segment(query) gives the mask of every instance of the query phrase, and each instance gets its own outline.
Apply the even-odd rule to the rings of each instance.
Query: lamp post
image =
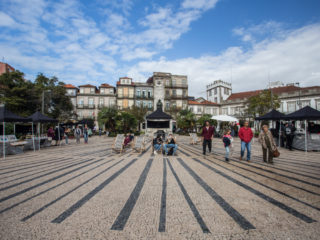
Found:
[[[301,94],[300,83],[299,82],[295,82],[297,83],[295,84],[299,86],[299,97],[298,106],[300,110],[301,108],[301,104],[302,106],[301,101]]]

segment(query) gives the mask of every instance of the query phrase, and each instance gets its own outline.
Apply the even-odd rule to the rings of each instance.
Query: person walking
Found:
[[[273,137],[271,132],[269,130],[267,125],[263,125],[262,130],[262,131],[259,135],[259,142],[260,142],[262,146],[263,156],[263,160],[264,162],[273,163],[273,154],[276,149],[276,145]]]
[[[81,131],[81,130],[78,125],[77,125],[75,130],[74,133],[76,139],[76,143],[79,144],[80,143]]]
[[[233,139],[231,134],[231,130],[229,129],[227,129],[224,134],[223,139],[224,146],[226,151],[225,155],[225,159],[228,163],[229,161],[229,155],[231,146]]]
[[[203,155],[206,155],[206,146],[208,146],[209,153],[211,153],[212,147],[212,141],[214,133],[214,128],[211,126],[210,125],[209,121],[207,121],[206,120],[205,125],[202,129],[202,135],[201,133],[203,140]]]
[[[88,138],[89,130],[87,126],[87,124],[85,124],[83,132],[84,142],[86,145],[88,142]]]
[[[66,127],[64,132],[65,138],[65,142],[68,146],[68,139],[70,131],[70,128]]]
[[[286,147],[291,151],[293,151],[292,146],[293,139],[295,130],[296,130],[293,124],[291,123],[287,123],[285,127],[286,143]]]
[[[240,129],[238,134],[241,141],[241,153],[240,160],[242,160],[244,155],[245,149],[247,149],[247,162],[250,162],[251,150],[251,141],[253,137],[253,133],[251,128],[249,126],[249,122],[247,121],[245,121],[244,126],[240,128]]]

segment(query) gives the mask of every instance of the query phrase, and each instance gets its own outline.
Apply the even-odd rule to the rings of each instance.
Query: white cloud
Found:
[[[199,58],[188,58],[173,60],[168,60],[161,58],[157,61],[142,61],[135,65],[128,71],[128,75],[139,80],[146,79],[154,72],[159,71],[170,72],[174,74],[179,74],[188,75],[189,83],[189,94],[197,96],[205,94],[206,85],[218,79],[228,81],[232,80],[234,92],[248,90],[265,88],[268,83],[268,70],[270,74],[271,81],[281,81],[285,83],[296,82],[300,82],[303,86],[319,85],[320,79],[320,75],[314,74],[315,72],[319,72],[320,52],[320,24],[315,24],[300,28],[295,30],[287,31],[285,38],[282,33],[280,38],[274,38],[254,43],[250,49],[245,51],[240,47],[230,47],[219,55],[209,56],[203,56]]]
[[[15,25],[15,22],[10,16],[3,12],[0,12],[0,26],[7,27],[11,27]]]
[[[207,10],[215,6],[215,4],[219,1],[217,0],[186,0],[182,3],[182,7],[184,8],[188,8],[199,9]]]

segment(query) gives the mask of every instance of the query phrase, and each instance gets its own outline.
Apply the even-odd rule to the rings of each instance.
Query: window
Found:
[[[172,86],[176,86],[176,80],[174,79],[172,79]]]
[[[185,109],[187,108],[187,104],[183,103],[182,108]]]
[[[136,101],[136,106],[140,107],[141,103],[140,101]]]
[[[176,96],[176,90],[174,88],[172,91],[172,95],[175,96]]]
[[[193,111],[193,107],[190,107],[189,109],[192,113]]]
[[[151,109],[152,107],[152,102],[150,100],[148,103],[148,108]]]
[[[316,109],[319,110],[320,110],[320,99],[316,100]]]
[[[222,113],[223,115],[227,115],[228,113],[228,108],[222,108]]]
[[[288,112],[292,112],[296,111],[296,102],[294,101],[290,102],[287,102],[287,110]]]
[[[110,94],[113,94],[114,93],[114,89],[112,88],[110,88],[109,91]]]
[[[209,96],[212,96],[212,92],[213,91],[209,90]]]
[[[89,101],[89,106],[93,106],[94,104],[94,99],[93,98],[89,98],[88,103]]]
[[[95,93],[95,89],[94,88],[90,88],[90,92],[91,94]]]
[[[207,114],[211,114],[211,109],[207,107],[205,111],[206,113]]]
[[[123,89],[123,96],[128,97],[128,88],[126,87],[124,88]]]
[[[216,96],[217,92],[217,88],[214,88],[214,93]]]
[[[125,99],[123,101],[123,108],[128,108],[128,101],[129,100]]]
[[[104,88],[100,88],[100,93],[104,94],[105,93],[105,89]]]
[[[166,86],[169,86],[170,85],[170,81],[168,80],[166,80]]]
[[[78,104],[81,105],[85,104],[84,103],[84,101],[81,97],[81,100],[80,98]]]
[[[168,101],[166,104],[166,109],[170,109],[170,103]]]
[[[99,99],[99,104],[100,106],[104,105],[104,99],[102,98]]]
[[[165,93],[168,98],[170,95],[170,91],[168,90],[166,90],[166,93]]]
[[[82,118],[83,115],[82,111],[78,110],[77,113],[79,118]]]
[[[146,90],[143,90],[142,93],[142,97],[146,97]]]
[[[229,93],[229,89],[228,88],[224,88],[224,94],[228,95]]]
[[[187,95],[187,91],[185,90],[183,90],[183,96],[186,97]]]
[[[301,106],[302,108],[306,106],[310,106],[310,100],[302,100],[301,102]]]
[[[217,115],[218,111],[217,107],[216,109],[215,107],[213,110],[213,115]]]
[[[80,93],[84,93],[84,89],[82,88],[80,88]]]
[[[137,91],[137,97],[140,97],[141,95],[141,93],[139,89]]]
[[[151,98],[152,94],[151,95],[151,90],[148,90],[148,98]]]
[[[120,88],[118,90],[118,96],[121,97],[123,96],[123,90],[124,89]]]
[[[187,79],[182,79],[182,84],[183,86],[187,85]]]
[[[147,107],[147,102],[145,101],[143,101],[143,107]]]
[[[201,107],[197,107],[197,113],[201,113],[202,110]]]

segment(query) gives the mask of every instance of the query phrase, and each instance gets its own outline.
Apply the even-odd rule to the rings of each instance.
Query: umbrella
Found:
[[[219,115],[215,116],[212,116],[211,119],[212,119],[223,122],[238,122],[240,121],[236,118],[231,116],[225,115]]]
[[[0,122],[3,122],[3,158],[5,158],[5,123],[8,122],[30,122],[33,121],[29,118],[27,118],[21,117],[13,113],[7,109],[5,108],[7,107],[3,106],[1,107],[0,108]],[[34,146],[34,143],[33,144]]]
[[[40,123],[54,122],[58,122],[58,120],[54,119],[42,114],[42,113],[38,111],[28,117],[31,118],[33,122],[37,123],[39,124],[38,127],[39,145],[39,149],[40,151]]]

